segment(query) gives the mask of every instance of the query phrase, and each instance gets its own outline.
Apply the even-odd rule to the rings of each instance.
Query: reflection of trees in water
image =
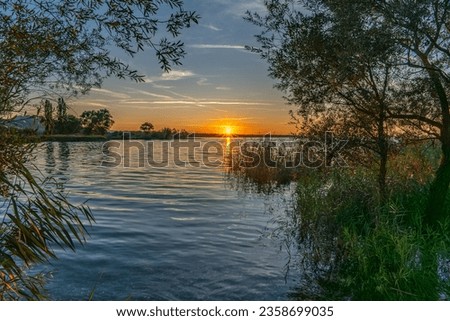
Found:
[[[54,143],[52,142],[46,142],[45,145],[45,172],[48,174],[53,174],[56,163],[54,152]]]
[[[255,194],[263,196],[264,208],[264,213],[268,216],[267,226],[261,233],[261,238],[268,239],[277,243],[280,250],[285,256],[284,274],[286,282],[295,282],[292,292],[292,297],[296,297],[298,280],[298,275],[303,275],[303,271],[300,271],[299,240],[299,225],[297,211],[296,184],[294,178],[294,173],[295,169],[288,169],[281,166],[273,167],[267,166],[265,162],[261,162],[257,164],[248,163],[239,152],[237,148],[228,148],[226,150],[224,171],[227,184],[231,189],[235,190],[244,197],[251,197]],[[257,152],[263,157],[264,149],[260,148]]]
[[[69,162],[71,149],[70,151],[70,145],[66,142],[60,142],[58,147],[59,165],[58,170],[58,174],[64,175],[62,174],[66,173],[70,166]]]
[[[71,151],[70,146],[67,142],[46,142],[44,150],[45,156],[45,168],[44,166],[45,173],[49,176],[46,180],[47,183],[55,186],[59,192],[64,192],[64,185],[68,180],[68,175],[70,171],[70,155]]]
[[[238,143],[228,142],[224,159],[225,171],[231,184],[237,189],[242,189],[249,192],[254,191],[267,194],[278,192],[291,183],[294,179],[298,170],[297,168],[288,168],[285,163],[285,157],[281,157],[277,154],[278,150],[273,148],[275,143],[269,144],[265,141],[247,141]]]

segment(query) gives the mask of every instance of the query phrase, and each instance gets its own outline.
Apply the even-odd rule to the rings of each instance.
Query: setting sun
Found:
[[[225,126],[224,129],[224,133],[228,136],[230,136],[233,132],[233,128],[230,126]]]

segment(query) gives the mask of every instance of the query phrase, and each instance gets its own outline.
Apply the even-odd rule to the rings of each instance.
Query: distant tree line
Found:
[[[132,135],[133,139],[164,139],[162,140],[177,138],[186,138],[191,134],[184,129],[179,130],[175,128],[164,127],[159,130],[154,130],[154,125],[150,122],[144,122],[140,127],[140,131],[134,131],[130,132]],[[115,131],[109,135],[109,138],[122,138],[124,131]]]
[[[108,109],[105,109],[85,111],[79,117],[67,114],[68,107],[63,98],[59,98],[57,104],[56,109],[49,100],[44,100],[38,108],[38,115],[45,127],[45,132],[47,135],[60,134],[75,134],[82,133],[88,135],[105,135],[114,123],[113,117],[112,116]],[[44,111],[43,116],[39,116],[39,115],[43,107]]]
[[[46,135],[70,135],[74,134],[95,135],[106,135],[114,123],[113,117],[108,109],[90,110],[82,112],[79,117],[67,113],[68,107],[63,98],[59,98],[56,107],[48,100],[43,100],[37,108],[37,114],[44,126]],[[179,130],[175,128],[164,127],[159,130],[154,130],[154,125],[150,122],[145,122],[140,126],[139,131],[132,131],[133,138],[138,139],[161,139],[184,138],[188,137],[189,133],[183,129]],[[122,131],[114,131],[107,136],[110,138],[120,138],[124,135]],[[43,109],[43,116],[40,115]]]

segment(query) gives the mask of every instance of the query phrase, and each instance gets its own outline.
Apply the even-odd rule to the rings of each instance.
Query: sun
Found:
[[[230,126],[224,126],[224,134],[228,136],[231,136],[233,133],[233,128]]]

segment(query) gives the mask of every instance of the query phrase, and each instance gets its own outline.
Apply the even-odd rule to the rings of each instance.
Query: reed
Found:
[[[232,169],[245,181],[258,185],[275,186],[291,181],[297,182],[294,211],[287,216],[289,230],[284,231],[287,239],[292,239],[293,232],[299,255],[298,264],[305,278],[294,297],[322,300],[432,300],[450,298],[449,277],[450,241],[448,225],[446,221],[437,229],[429,230],[422,225],[422,218],[427,202],[429,187],[439,159],[439,151],[432,145],[419,144],[401,149],[390,158],[387,181],[388,185],[387,198],[381,200],[378,191],[377,166],[353,166],[349,168],[327,168],[311,169],[305,168],[287,169],[280,166],[268,168],[263,164],[247,167],[241,165]]]

